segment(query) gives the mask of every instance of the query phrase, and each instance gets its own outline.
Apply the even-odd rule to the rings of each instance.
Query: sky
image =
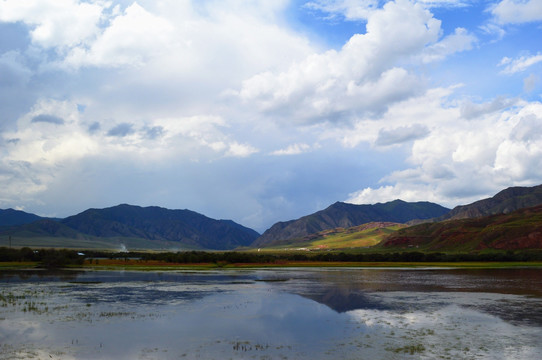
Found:
[[[511,186],[534,186],[542,183],[542,0],[27,0],[0,0],[0,208],[14,208],[46,216],[65,217],[92,208],[104,208],[122,203],[192,210],[217,219],[230,219],[261,232],[278,221],[286,221],[318,211],[339,200],[364,205],[394,200],[435,202],[450,208],[485,198]]]

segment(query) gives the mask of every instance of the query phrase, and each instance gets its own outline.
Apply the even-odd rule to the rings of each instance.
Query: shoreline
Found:
[[[344,268],[352,268],[377,269],[381,268],[426,269],[506,269],[529,268],[542,268],[542,262],[482,262],[478,261],[468,262],[332,262],[310,261],[282,261],[274,263],[172,263],[160,261],[148,260],[99,259],[97,263],[93,260],[85,260],[85,264],[63,267],[54,270],[79,270],[102,271],[127,270],[142,271],[165,271],[188,270],[250,269],[267,268],[333,268],[337,269]],[[49,270],[40,266],[38,262],[0,262],[0,271],[5,270]]]

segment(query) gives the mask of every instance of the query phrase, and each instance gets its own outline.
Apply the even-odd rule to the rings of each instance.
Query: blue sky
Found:
[[[92,207],[100,208],[125,203],[190,209],[214,218],[231,219],[262,232],[274,223],[306,215],[338,201],[367,204],[394,200],[431,201],[450,207],[488,197],[509,186],[529,186],[542,183],[542,1],[538,0],[237,0],[209,1],[1,0],[0,11],[0,208],[16,208],[42,215],[64,217]]]

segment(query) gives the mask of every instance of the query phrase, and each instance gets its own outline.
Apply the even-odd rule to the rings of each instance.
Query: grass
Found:
[[[364,248],[379,244],[386,236],[406,226],[402,224],[392,223],[381,223],[375,222],[349,228],[338,228],[326,230],[297,239],[289,240],[268,248],[272,250],[285,249],[290,249],[303,248],[313,250],[324,250],[328,249],[339,250],[357,248]]]
[[[351,233],[347,232],[338,233],[328,236],[327,236],[320,240],[313,241],[310,248],[328,248],[339,249],[359,247],[366,247],[376,245],[386,236],[402,227],[401,225],[394,225],[381,228],[374,228]]]
[[[350,262],[328,261],[300,261],[280,260],[270,263],[174,263],[154,260],[120,259],[101,259],[97,262],[89,259],[85,261],[83,265],[76,265],[68,267],[73,269],[104,270],[114,270],[125,269],[141,271],[203,270],[224,269],[276,268],[289,268],[293,267],[302,268],[375,268],[487,268],[485,269],[498,268],[542,267],[542,262],[485,262],[481,261],[465,262],[406,262],[402,261],[392,262],[387,261],[379,262]],[[11,269],[29,269],[34,268],[39,264],[35,262],[0,262],[0,271]]]
[[[475,218],[452,220],[434,223],[426,223],[399,230],[388,238],[386,242],[378,245],[377,248],[400,249],[413,244],[419,246],[420,250],[427,251],[460,252],[481,251],[486,249],[517,250],[540,249],[540,234],[542,230],[542,205],[531,208],[524,208],[506,215],[502,214]]]
[[[83,239],[77,239],[71,238],[38,236],[32,237],[13,236],[10,244],[8,236],[0,236],[0,247],[12,247],[16,248],[29,247],[34,249],[47,248],[62,248],[82,250],[102,250],[119,251],[123,246],[131,250],[155,250],[160,251],[197,250],[196,248],[177,242],[150,240],[137,238],[117,237],[104,238],[96,237],[91,237]]]
[[[529,267],[542,267],[542,262],[334,262],[312,261],[278,261],[274,263],[231,263],[227,264],[205,263],[171,263],[151,260],[147,261],[139,260],[117,260],[103,259],[98,264],[87,262],[81,267],[85,269],[106,270],[123,268],[127,269],[148,271],[159,270],[181,270],[185,269],[196,270],[223,269],[258,268],[314,267],[323,268],[357,267],[364,268],[422,268],[429,267],[440,268],[444,267],[449,268],[506,268]]]
[[[9,262],[0,262],[0,270],[4,269],[21,268],[32,268],[38,266],[39,262],[17,262],[11,261]]]

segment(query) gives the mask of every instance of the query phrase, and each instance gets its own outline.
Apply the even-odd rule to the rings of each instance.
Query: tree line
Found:
[[[495,261],[502,262],[525,261],[542,261],[542,250],[474,253],[446,253],[434,252],[428,253],[413,251],[382,253],[314,252],[301,253],[297,252],[271,253],[243,252],[220,252],[198,251],[163,252],[156,253],[144,252],[111,252],[91,250],[80,252],[75,250],[59,249],[43,249],[33,250],[27,247],[17,249],[0,247],[0,262],[38,262],[41,266],[50,268],[74,265],[82,265],[85,259],[94,258],[127,259],[153,260],[174,263],[186,264],[201,263],[214,263],[219,265],[241,263],[253,263],[270,264],[291,261],[302,262],[306,261],[327,262],[454,262]]]
[[[60,249],[43,249],[33,250],[28,247],[18,248],[20,249],[12,248],[0,247],[0,262],[39,262],[42,267],[55,268],[73,265],[82,265],[84,262],[85,256],[74,250]]]

